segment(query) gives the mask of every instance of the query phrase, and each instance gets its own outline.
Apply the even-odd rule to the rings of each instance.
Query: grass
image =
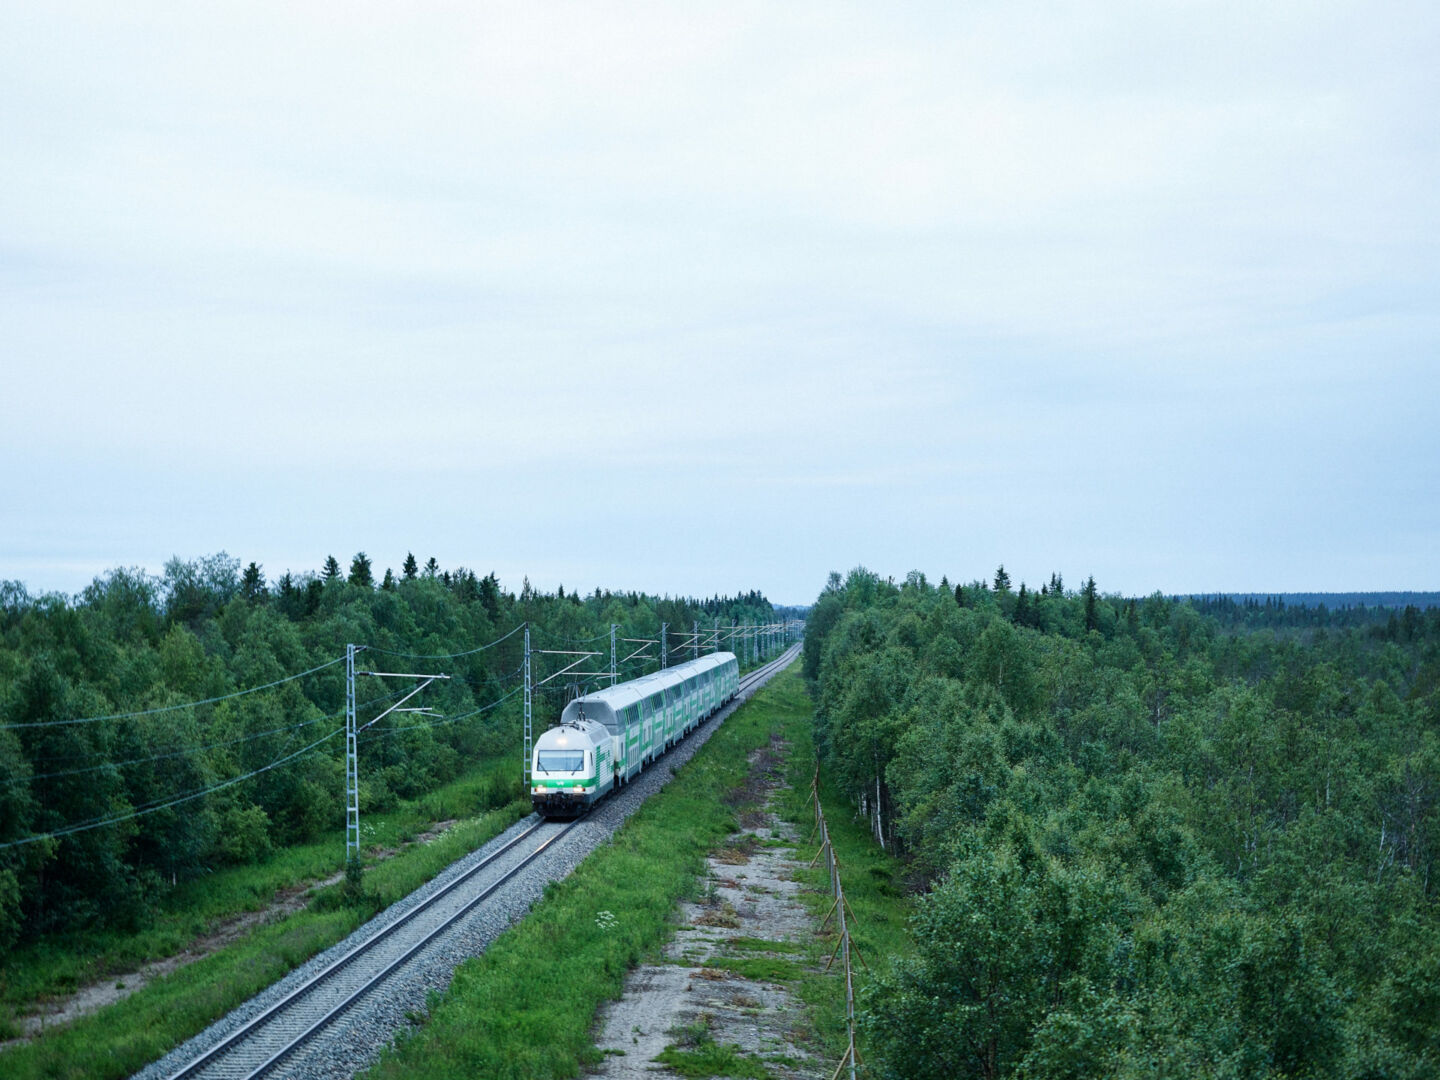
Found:
[[[706,856],[737,829],[736,810],[725,797],[743,784],[748,772],[748,753],[767,742],[773,730],[803,734],[810,714],[809,700],[797,675],[785,674],[732,715],[665,789],[650,799],[610,841],[595,851],[566,880],[550,886],[526,919],[496,940],[483,955],[462,965],[427,1025],[393,1049],[366,1075],[371,1079],[485,1077],[490,1080],[575,1077],[583,1067],[603,1059],[591,1040],[597,1007],[620,996],[626,973],[661,946],[673,932],[672,914],[680,899],[699,895]],[[685,1072],[689,1075],[766,1076],[755,1072]],[[598,910],[615,916],[607,930],[596,927]],[[677,1066],[700,1068],[702,1061],[677,1058]],[[676,1054],[700,1054],[699,1048],[675,1048]],[[725,1068],[751,1066],[731,1061]]]
[[[728,971],[753,982],[785,983],[797,981],[802,977],[805,969],[795,962],[786,959],[763,957],[721,957],[712,959],[707,963],[710,967]]]
[[[154,982],[99,1012],[46,1032],[42,1038],[0,1051],[0,1074],[8,1080],[36,1077],[108,1080],[131,1075],[358,927],[377,911],[403,897],[530,811],[524,799],[473,817],[483,793],[504,790],[486,768],[393,813],[368,817],[367,842],[389,847],[399,845],[437,821],[459,818],[458,823],[429,844],[417,845],[367,868],[361,902],[346,902],[341,882],[319,891],[310,906],[276,922],[257,927],[237,941]],[[61,993],[101,975],[182,951],[216,919],[265,907],[277,891],[332,874],[338,869],[343,830],[321,842],[283,850],[265,864],[221,871],[169,898],[155,927],[127,938],[99,934],[71,939],[72,955],[58,941],[5,957],[5,999],[11,1009],[42,994]]]
[[[726,939],[725,946],[729,949],[735,951],[754,951],[784,953],[795,953],[807,951],[807,946],[801,942],[780,940],[774,940],[739,936]]]
[[[768,1080],[773,1075],[758,1056],[744,1052],[737,1044],[719,1044],[710,1042],[695,1049],[684,1049],[668,1045],[654,1060],[682,1076],[692,1078],[729,1077],[753,1080]]]
[[[856,958],[853,971],[857,1002],[872,979],[913,948],[907,929],[914,902],[903,887],[905,864],[878,847],[863,820],[857,820],[853,805],[822,772],[818,789],[839,867],[848,908],[854,913],[848,924]],[[844,1001],[836,986],[840,965],[838,957],[829,974],[803,969],[790,987],[809,1011],[818,1039],[837,1062],[846,1047]],[[803,738],[792,739],[786,766],[788,787],[779,813],[797,826],[801,837],[810,835],[814,822],[811,782],[815,774],[815,748],[808,727]],[[811,887],[800,891],[797,898],[809,909],[817,923],[828,915],[832,904],[827,871],[817,864],[815,869],[796,872],[796,879]],[[833,915],[821,940],[822,968],[839,940]],[[818,852],[813,839],[800,845],[797,858],[805,864]],[[861,1062],[868,1060],[863,1037],[859,1044]]]
[[[264,863],[219,869],[178,887],[160,899],[153,924],[136,932],[94,931],[50,936],[39,942],[11,950],[0,963],[0,1011],[21,1011],[35,1002],[181,952],[220,920],[267,907],[279,892],[323,879],[340,870],[345,837],[343,825],[311,842],[280,849]],[[471,817],[521,795],[517,776],[511,792],[500,773],[514,770],[508,761],[480,769],[392,812],[361,817],[366,846],[396,848],[439,821]]]

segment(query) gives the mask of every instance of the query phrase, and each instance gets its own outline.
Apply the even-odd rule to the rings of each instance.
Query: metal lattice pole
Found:
[[[698,639],[698,620],[692,621],[692,659],[698,659],[699,652]]]
[[[347,814],[346,835],[346,861],[358,860],[360,855],[359,797],[358,786],[358,752],[355,679],[355,644],[347,644],[346,667],[346,801]]]
[[[712,653],[718,652],[719,640],[720,619],[716,616],[714,623],[712,641]]]
[[[610,672],[612,687],[617,684],[618,676],[616,639],[617,625],[612,623],[610,627],[610,647],[611,653]]]
[[[663,669],[667,667],[668,647],[668,623],[662,623],[660,639],[660,646],[661,650],[660,661],[660,667]]]
[[[530,629],[527,622],[525,627],[523,668],[524,676],[523,706],[524,724],[524,753],[523,778],[527,791],[531,785],[532,731],[532,690]]]

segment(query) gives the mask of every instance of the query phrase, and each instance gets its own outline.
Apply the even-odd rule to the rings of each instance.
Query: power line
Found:
[[[495,701],[460,715],[438,719],[432,723],[413,724],[379,731],[367,736],[362,742],[368,742],[406,731],[441,727],[460,722],[494,709],[520,692],[524,686],[518,686]]]
[[[365,646],[365,650],[389,656],[410,659],[453,659],[473,655],[491,648],[504,642],[524,628],[526,624],[522,622],[503,636],[488,643],[469,650],[451,653],[431,654],[417,654],[384,649],[374,646]]]
[[[154,708],[132,712],[54,721],[40,721],[0,724],[0,730],[54,727],[142,717],[222,702],[275,687],[310,675],[343,662],[341,657],[310,669],[272,682],[227,694],[191,702]]]
[[[237,784],[283,765],[314,750],[343,732],[344,728],[337,728],[304,748],[243,775],[222,782],[166,801],[146,805],[123,815],[80,823],[11,841],[0,843],[0,850],[21,846],[49,838],[57,838],[126,821],[193,800]]]
[[[0,786],[10,786],[18,783],[90,773],[109,769],[170,759],[253,741],[272,735],[295,731],[344,716],[344,710],[260,732],[222,741],[176,749],[149,756],[116,761],[107,761],[95,766],[22,776],[18,775],[0,780]],[[366,707],[400,696],[404,691],[398,690],[387,695],[370,699],[359,707]],[[84,756],[95,757],[102,755],[97,753]]]

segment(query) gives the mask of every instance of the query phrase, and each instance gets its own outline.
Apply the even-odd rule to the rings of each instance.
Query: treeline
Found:
[[[1188,602],[1198,611],[1217,620],[1223,627],[1248,629],[1367,628],[1373,637],[1394,641],[1409,641],[1415,639],[1428,612],[1440,611],[1436,593],[1379,593],[1375,594],[1280,594],[1269,596],[1243,595],[1213,595],[1171,598],[1178,602]]]
[[[1399,637],[1342,621],[1301,634],[1229,626],[1188,600],[1105,596],[1090,582],[1073,592],[1057,576],[1036,592],[1015,590],[1004,573],[954,589],[913,572],[902,585],[861,570],[831,578],[808,620],[804,664],[818,701],[818,749],[883,844],[908,859],[923,897],[913,927],[915,954],[869,991],[864,1015],[879,1074],[891,1077],[1434,1077],[1440,1069],[1440,611],[1420,612]]]
[[[522,641],[519,625],[530,624],[536,682],[574,658],[541,654],[540,650],[594,651],[578,671],[609,671],[609,625],[623,638],[656,638],[662,621],[688,629],[695,620],[769,622],[773,609],[758,592],[700,602],[597,589],[593,594],[505,589],[494,576],[407,557],[399,572],[377,577],[365,553],[355,555],[346,573],[332,556],[318,573],[284,574],[272,583],[254,562],[245,567],[223,553],[194,561],[172,560],[159,578],[134,569],[115,569],[76,595],[30,595],[18,582],[0,582],[0,947],[81,926],[143,926],[166,890],[219,865],[263,860],[276,847],[300,842],[343,823],[345,644],[365,645],[356,666],[364,670],[447,673],[416,701],[439,715],[396,713],[361,733],[361,805],[370,812],[425,793],[485,759],[512,757],[519,787]],[[414,684],[365,676],[356,679],[360,724],[376,716]],[[536,695],[535,722],[546,726],[568,695],[599,681],[556,679]],[[658,665],[656,646],[623,645],[621,678],[633,677]]]

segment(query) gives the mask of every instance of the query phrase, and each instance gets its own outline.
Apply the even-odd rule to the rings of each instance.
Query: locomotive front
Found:
[[[574,817],[584,812],[603,792],[601,768],[606,762],[606,733],[603,726],[592,722],[582,721],[578,723],[566,723],[546,731],[536,740],[532,761],[532,806],[544,817]]]

